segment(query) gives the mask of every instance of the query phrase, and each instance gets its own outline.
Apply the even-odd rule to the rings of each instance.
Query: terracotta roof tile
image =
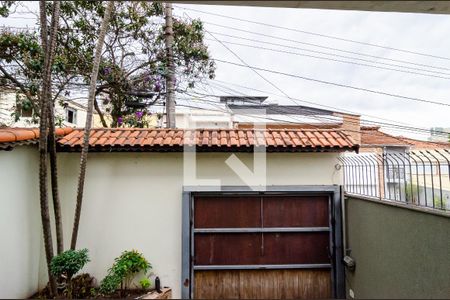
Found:
[[[412,149],[414,150],[431,149],[450,149],[450,143],[448,142],[441,142],[425,141],[417,140],[409,138],[398,136],[400,137],[396,137],[401,140],[410,144]]]
[[[39,129],[35,128],[0,128],[0,148],[10,148],[21,143],[25,143],[30,144],[37,143],[39,138]],[[57,137],[69,136],[73,130],[73,128],[56,128],[55,133]]]
[[[272,151],[298,151],[333,150],[337,151],[356,150],[359,146],[355,144],[349,135],[340,130],[324,129],[276,129],[266,130],[240,129],[200,129],[194,130],[172,129],[138,129],[130,128],[110,129],[93,129],[89,141],[91,148],[100,151],[112,151],[116,150],[125,151],[181,151],[185,144],[192,146],[195,145],[198,149],[208,151],[248,151],[249,148],[262,146],[267,147]],[[79,151],[82,143],[83,135],[83,129],[76,129],[58,141],[59,149],[63,151]]]
[[[380,131],[380,127],[376,126],[371,127],[361,127],[361,146],[369,147],[372,146],[396,146],[409,147],[412,149],[450,149],[450,143],[442,142],[437,142],[423,141],[404,137],[400,136],[393,136],[386,133]]]
[[[361,145],[366,146],[409,146],[409,143],[405,142],[398,138],[380,131],[379,132],[380,127],[361,127]]]

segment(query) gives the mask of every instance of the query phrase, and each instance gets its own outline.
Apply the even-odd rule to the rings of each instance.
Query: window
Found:
[[[16,113],[18,117],[25,117],[29,118],[32,117],[33,113],[32,105],[30,101],[28,99],[21,97],[18,95],[16,95]]]
[[[65,121],[69,123],[76,124],[76,110],[72,108],[66,108],[66,112]]]

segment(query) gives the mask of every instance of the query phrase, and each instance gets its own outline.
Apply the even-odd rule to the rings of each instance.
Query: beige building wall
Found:
[[[183,182],[183,153],[90,153],[89,157],[84,199],[78,243],[78,248],[89,248],[91,260],[84,271],[91,273],[100,281],[104,276],[116,257],[124,250],[135,249],[140,250],[152,264],[154,273],[161,278],[162,285],[172,287],[175,299],[180,297],[181,279],[182,189],[185,183],[192,185],[193,182]],[[341,172],[335,169],[338,153],[272,153],[267,155],[267,185],[321,185],[342,184]],[[65,228],[65,241],[69,244],[76,196],[76,182],[78,174],[79,153],[59,153],[60,166],[60,193],[63,200],[63,213]],[[200,179],[220,179],[223,185],[244,185],[244,183],[225,162],[231,155],[227,153],[202,153],[198,155],[197,174]],[[252,154],[237,154],[246,166],[252,166]],[[44,261],[41,266],[41,274],[45,275]],[[255,177],[263,177],[260,173]]]
[[[27,298],[38,290],[38,280],[42,243],[42,236],[39,201],[38,174],[38,165],[39,161],[37,148],[29,146],[20,146],[11,151],[0,151],[0,239],[1,243],[0,252],[1,261],[0,274],[0,298]]]
[[[78,244],[78,248],[89,248],[91,261],[82,272],[90,272],[100,282],[118,255],[124,250],[135,249],[140,250],[152,264],[154,273],[161,278],[162,284],[173,288],[174,297],[180,297],[181,277],[182,185],[216,185],[219,179],[219,184],[245,186],[245,182],[225,162],[234,154],[226,153],[200,153],[197,157],[196,171],[189,165],[187,171],[196,174],[201,184],[183,178],[183,153],[90,153],[89,157]],[[47,283],[46,261],[43,248],[39,201],[38,176],[38,152],[35,146],[18,146],[11,151],[0,151],[0,238],[3,242],[0,253],[3,258],[0,279],[5,284],[0,287],[0,298],[22,298],[30,296]],[[255,174],[256,181],[270,185],[329,185],[342,183],[342,170],[336,170],[338,153],[267,153],[267,176],[262,172]],[[59,180],[63,214],[65,248],[69,247],[73,220],[80,153],[59,153]],[[235,154],[246,167],[253,168],[253,155],[248,153]],[[203,180],[216,180],[209,183]]]

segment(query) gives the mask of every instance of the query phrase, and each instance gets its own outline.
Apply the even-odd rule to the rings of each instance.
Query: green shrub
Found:
[[[59,277],[63,275],[67,277],[69,280],[84,267],[85,264],[90,261],[89,258],[87,249],[83,249],[81,250],[69,250],[65,251],[58,255],[54,256],[50,264],[51,272],[53,275]]]
[[[144,278],[139,281],[139,282],[143,290],[144,289],[148,289],[151,285],[150,280],[148,278]]]
[[[121,256],[117,257],[112,267],[108,270],[108,274],[102,281],[100,285],[100,292],[103,294],[109,294],[115,291],[120,285],[126,289],[128,289],[130,284],[133,279],[135,275],[141,271],[145,274],[151,267],[150,263],[143,257],[143,255],[135,250],[130,251],[126,251],[121,254]]]
[[[73,288],[72,280],[73,276],[81,270],[89,260],[88,251],[86,248],[81,250],[69,250],[65,251],[58,255],[54,256],[50,264],[50,270],[52,274],[58,278],[63,278],[65,282],[64,288],[65,292],[69,298],[72,298],[72,294]]]

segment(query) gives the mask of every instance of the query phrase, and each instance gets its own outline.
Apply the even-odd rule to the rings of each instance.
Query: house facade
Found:
[[[35,128],[39,121],[33,118],[33,112],[31,107],[23,107],[22,103],[24,96],[12,89],[3,89],[0,93],[0,127],[2,126],[22,128]],[[85,105],[76,101],[62,98],[55,102],[55,121],[59,127],[64,127],[83,128],[85,125],[87,114],[87,109]],[[99,117],[94,111],[93,124],[94,127],[101,127],[101,122]]]
[[[346,154],[348,169],[347,184],[350,192],[389,199],[402,202],[410,202],[421,206],[445,209],[450,209],[450,183],[448,175],[450,171],[450,143],[442,142],[432,142],[417,140],[400,136],[394,136],[381,131],[379,126],[361,127],[361,140],[360,155]]]
[[[339,219],[342,173],[337,167],[339,154],[345,151],[355,151],[359,146],[345,133],[338,130],[266,130],[259,132],[251,130],[203,130],[97,129],[91,134],[89,159],[78,244],[77,248],[89,248],[91,260],[85,270],[101,280],[117,256],[124,250],[139,249],[151,263],[155,274],[161,278],[162,285],[172,287],[175,298],[184,297],[189,298],[234,297],[237,290],[226,287],[239,285],[241,293],[256,293],[251,284],[272,286],[276,281],[281,284],[278,290],[259,291],[254,297],[268,296],[277,297],[268,292],[287,290],[283,286],[301,278],[305,282],[315,282],[314,289],[305,287],[293,292],[295,297],[343,297],[344,292],[341,238],[340,227],[330,221],[334,218]],[[5,142],[6,134],[4,129],[0,134],[0,144],[9,143],[9,151],[0,151],[0,159],[3,167],[0,174],[4,196],[1,205],[2,221],[12,222],[18,218],[22,221],[20,235],[14,233],[7,237],[11,242],[5,249],[8,260],[0,274],[3,280],[9,279],[10,286],[2,297],[25,297],[46,283],[46,268],[42,245],[39,212],[36,139],[20,140]],[[82,130],[72,130],[58,140],[59,182],[65,228],[64,233],[66,245],[70,237],[75,201]],[[13,168],[17,176],[24,172],[28,179],[26,187],[18,194],[10,176]],[[28,155],[28,168],[14,168],[14,161]],[[22,266],[24,272],[17,272],[17,261],[26,257],[30,260]],[[217,290],[210,282],[227,281],[223,289]],[[11,274],[30,274],[28,279],[7,277]],[[301,219],[294,217],[305,213]],[[329,249],[335,249],[330,257]]]

